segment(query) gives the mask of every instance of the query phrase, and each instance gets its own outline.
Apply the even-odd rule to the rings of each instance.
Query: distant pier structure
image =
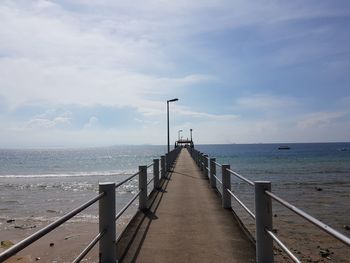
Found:
[[[176,141],[175,142],[175,148],[182,147],[187,147],[194,148],[194,145],[193,140],[185,139],[181,139]]]
[[[182,139],[179,138],[176,142],[175,140],[175,146],[174,146],[175,148],[182,147],[187,147],[194,148],[194,145],[192,135],[192,131],[194,130],[190,129],[190,139],[186,138],[188,139],[184,139],[180,138]]]

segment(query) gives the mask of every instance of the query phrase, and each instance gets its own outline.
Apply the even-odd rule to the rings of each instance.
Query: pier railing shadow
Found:
[[[169,172],[161,181],[159,187],[152,192],[148,201],[148,209],[138,213],[133,217],[125,231],[121,234],[117,240],[117,249],[118,259],[122,262],[135,262],[138,256],[146,237],[150,227],[153,221],[158,219],[157,210],[164,196],[167,192],[166,190],[171,178],[173,172]]]

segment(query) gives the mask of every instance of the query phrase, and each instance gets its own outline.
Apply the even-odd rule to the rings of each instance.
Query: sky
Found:
[[[171,143],[177,139],[180,129],[184,138],[188,138],[191,127],[195,143],[261,143],[304,142],[350,142],[350,4],[349,0],[315,1],[311,0],[279,1],[203,0],[199,1],[177,0],[135,0],[131,1],[107,0],[63,0],[59,1],[1,0],[0,5],[0,148],[63,147],[89,147],[125,144],[166,144],[166,101],[177,97],[179,101],[170,103]]]

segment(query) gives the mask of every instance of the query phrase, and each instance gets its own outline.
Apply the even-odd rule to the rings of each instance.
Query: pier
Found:
[[[50,224],[19,242],[0,254],[0,262],[4,262],[39,239],[60,226],[90,206],[98,203],[99,219],[99,231],[87,246],[71,261],[75,263],[82,261],[95,246],[99,246],[98,257],[100,263],[129,262],[247,262],[270,263],[274,261],[274,253],[277,246],[293,262],[301,262],[276,234],[273,230],[273,218],[272,211],[273,201],[278,203],[317,227],[337,240],[350,247],[350,239],[336,230],[322,222],[273,193],[271,189],[271,182],[265,181],[252,181],[232,170],[229,165],[217,163],[216,159],[208,156],[191,147],[178,147],[149,164],[139,166],[139,171],[120,182],[112,182],[100,183],[97,195]],[[116,201],[115,190],[131,180],[138,180],[138,190],[128,203],[120,210],[116,212]],[[253,212],[236,195],[231,182],[231,178],[235,178],[246,184],[254,190],[255,208]],[[255,222],[255,236],[249,235],[244,226],[244,222],[240,220],[232,207],[233,203],[242,207]],[[120,233],[116,233],[116,222],[131,205],[138,200],[138,211]],[[152,179],[147,181],[147,176],[152,173]]]
[[[180,154],[173,168],[169,173],[160,189],[150,200],[149,210],[144,213],[139,213],[131,223],[117,245],[122,262],[242,262],[255,262],[255,249],[253,243],[248,239],[235,221],[231,210],[221,208],[221,200],[216,192],[212,190],[208,181],[191,157],[187,149],[183,149]]]

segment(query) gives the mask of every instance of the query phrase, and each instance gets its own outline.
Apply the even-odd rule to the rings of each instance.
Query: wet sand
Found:
[[[4,262],[9,263],[50,262],[56,263],[67,262],[72,262],[91,241],[98,233],[98,223],[90,222],[77,222],[71,223],[68,221],[48,234],[9,259]],[[1,241],[9,240],[13,243],[17,243],[42,228],[47,224],[39,221],[26,220],[26,221],[17,220],[8,224],[4,219],[0,223]],[[95,246],[81,262],[98,262],[98,243]],[[117,222],[117,234],[120,233],[127,223],[129,219],[125,219]],[[0,248],[0,252],[4,252],[5,248]]]
[[[67,222],[40,239],[17,254],[6,261],[6,263],[21,262],[72,262],[94,237],[98,232],[98,223],[92,223],[83,222],[77,223],[71,223]],[[14,222],[9,224],[7,223],[6,229],[1,229],[1,240],[9,240],[14,243],[17,243],[31,234],[37,231],[44,226],[39,222],[18,222]],[[87,256],[83,262],[97,262],[97,248],[94,248]],[[36,228],[21,229],[14,226],[16,226],[27,224],[28,228],[31,225]],[[1,248],[0,251],[4,251],[6,249]]]
[[[273,201],[273,229],[280,240],[303,262],[324,262],[345,263],[350,262],[350,248],[346,245],[332,237],[304,219],[277,203]],[[350,215],[349,211],[350,195],[350,184],[343,184],[322,185],[322,191],[316,191],[317,184],[304,184],[304,185],[275,188],[275,192],[280,196],[323,222],[334,228],[346,236],[350,237],[350,230],[343,227],[350,224]],[[251,234],[255,236],[255,223],[237,203],[233,202],[234,209],[246,226]],[[254,212],[254,206],[252,198],[254,192],[240,191],[241,189],[237,189],[238,195]],[[276,253],[275,262],[293,262],[276,246]]]

